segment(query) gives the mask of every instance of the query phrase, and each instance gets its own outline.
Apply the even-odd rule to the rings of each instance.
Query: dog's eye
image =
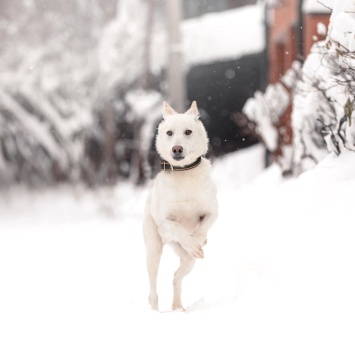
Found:
[[[190,130],[186,130],[185,133],[187,135],[191,135],[192,131]]]
[[[173,133],[170,129],[168,132],[167,130],[167,135],[170,136],[174,135],[173,134]]]

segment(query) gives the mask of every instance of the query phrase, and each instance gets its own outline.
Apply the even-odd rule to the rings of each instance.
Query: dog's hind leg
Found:
[[[181,300],[182,286],[182,282],[185,276],[189,274],[192,270],[197,260],[184,250],[181,246],[175,245],[174,248],[175,252],[177,252],[180,257],[180,265],[174,275],[173,284],[173,296],[172,309],[177,310],[181,309],[184,310]]]
[[[150,287],[149,300],[150,305],[153,310],[158,310],[157,278],[160,261],[162,253],[163,245],[162,241],[158,233],[156,225],[151,216],[148,213],[145,217],[143,225],[144,238],[146,249],[146,261],[149,280]]]

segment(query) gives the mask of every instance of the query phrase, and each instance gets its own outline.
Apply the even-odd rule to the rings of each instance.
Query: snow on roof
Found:
[[[184,61],[187,66],[217,62],[224,60],[232,60],[241,57],[245,55],[258,53],[264,50],[265,46],[264,33],[264,4],[259,4],[247,6],[227,11],[209,14],[196,18],[185,20],[182,25],[182,31],[183,53]],[[164,31],[161,31],[153,40],[152,62],[154,71],[164,67],[167,61],[166,57],[167,51],[166,47],[167,39]]]
[[[303,4],[302,9],[304,13],[319,13],[321,14],[325,13],[329,13],[332,11],[329,9],[333,9],[334,0],[305,0]]]
[[[183,35],[185,50],[186,62],[192,65],[216,61],[223,59],[234,59],[249,54],[261,52],[265,48],[264,37],[264,6],[259,4],[252,6],[247,6],[229,11],[206,15],[196,19],[192,19],[184,22],[183,27]]]

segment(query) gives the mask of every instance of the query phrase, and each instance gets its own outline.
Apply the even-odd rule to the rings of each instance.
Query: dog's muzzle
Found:
[[[173,155],[173,159],[177,160],[178,161],[184,159],[183,151],[183,147],[181,146],[174,146],[172,149]]]

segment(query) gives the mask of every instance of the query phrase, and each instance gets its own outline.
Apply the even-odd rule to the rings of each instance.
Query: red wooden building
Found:
[[[314,42],[326,38],[317,32],[321,24],[327,27],[329,23],[330,12],[330,8],[326,6],[326,0],[323,5],[316,0],[279,0],[276,4],[268,9],[267,17],[268,37],[269,77],[269,82],[272,83],[279,81],[279,79],[291,65],[294,60],[305,58],[309,53]]]
[[[268,84],[278,83],[280,79],[291,66],[293,61],[297,59],[301,61],[308,55],[314,42],[325,38],[326,33],[325,29],[328,27],[330,15],[330,9],[327,5],[330,0],[325,0],[320,3],[316,0],[280,0],[272,1],[273,5],[268,7],[267,14],[268,65]],[[280,118],[278,130],[279,132],[279,145],[278,152],[274,153],[281,156],[282,146],[292,144],[292,131],[290,121],[292,108],[291,104],[284,115]]]

